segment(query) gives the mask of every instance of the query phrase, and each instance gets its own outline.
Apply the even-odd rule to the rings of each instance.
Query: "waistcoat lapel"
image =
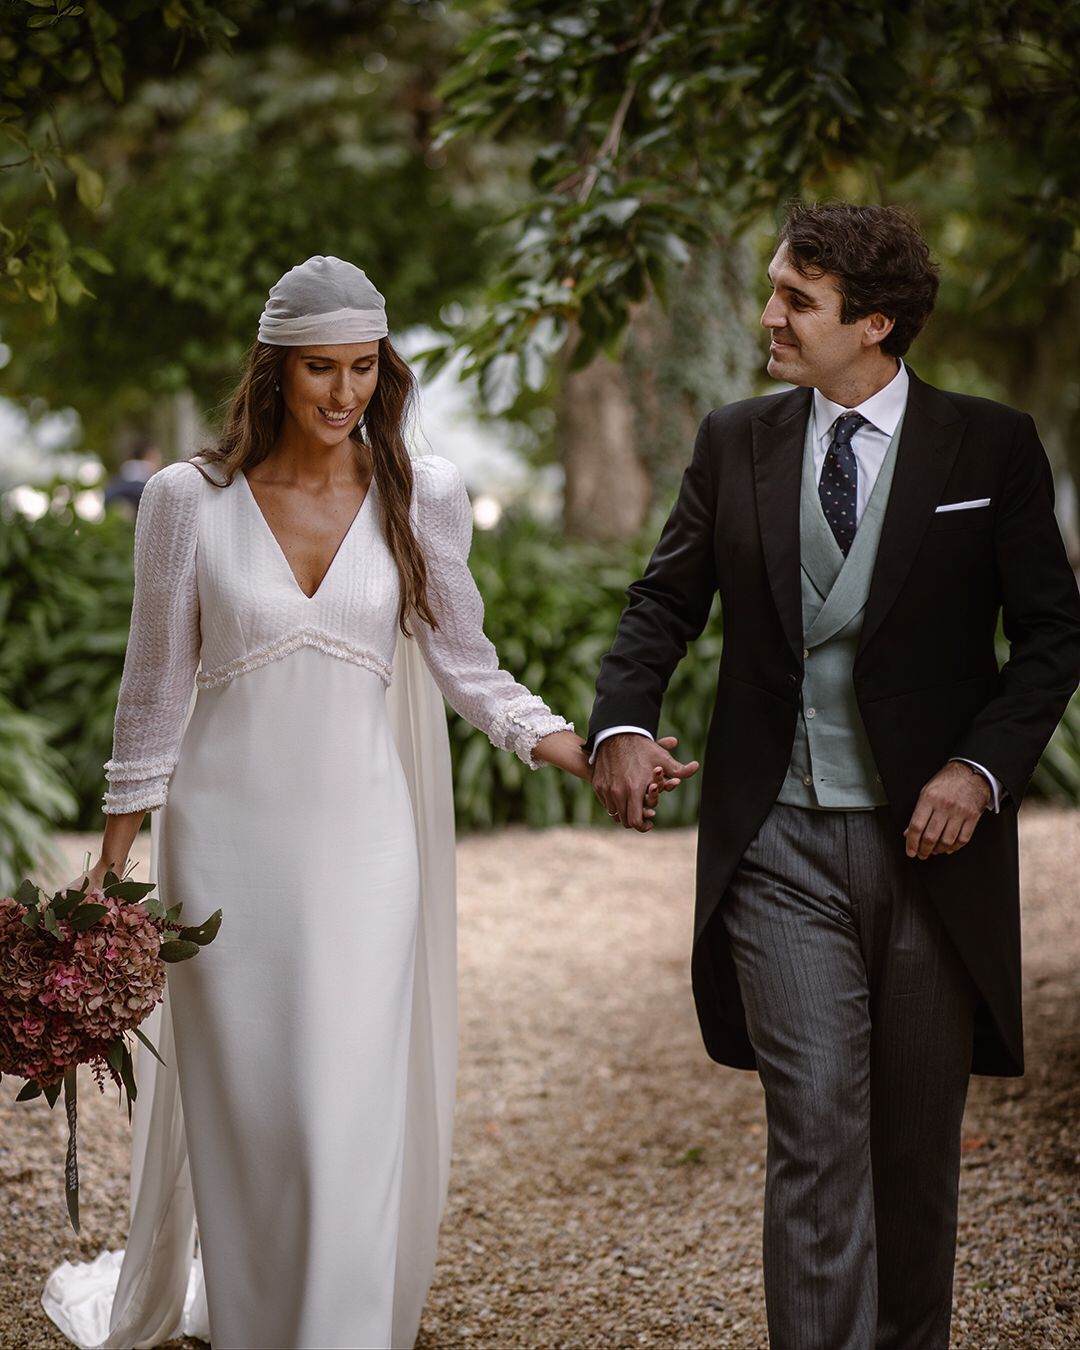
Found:
[[[856,532],[853,544],[845,560],[838,546],[837,553],[844,561],[823,605],[808,627],[806,634],[806,646],[813,649],[840,632],[864,609],[869,594],[882,521],[890,494],[899,440],[902,436],[902,422],[893,436]],[[808,434],[806,458],[810,466],[808,486],[804,490],[804,513],[816,511],[824,529],[832,536],[821,509],[813,473],[812,448]]]

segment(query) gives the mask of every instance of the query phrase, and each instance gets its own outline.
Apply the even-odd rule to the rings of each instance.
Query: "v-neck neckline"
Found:
[[[341,537],[333,554],[314,592],[310,596],[302,587],[282,546],[265,515],[248,481],[246,473],[241,470],[238,475],[243,481],[247,495],[296,589],[305,601],[313,602],[322,594],[336,563],[362,514],[375,486],[374,477],[369,481],[367,490],[355,513]]]

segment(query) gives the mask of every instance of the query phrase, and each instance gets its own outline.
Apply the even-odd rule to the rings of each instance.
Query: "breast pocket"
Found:
[[[990,530],[993,519],[993,509],[991,505],[947,511],[935,511],[929,527],[931,533],[943,533],[964,532],[974,530]]]

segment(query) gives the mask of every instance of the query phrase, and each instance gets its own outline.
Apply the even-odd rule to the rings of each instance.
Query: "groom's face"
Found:
[[[852,369],[865,352],[864,321],[845,324],[841,322],[842,299],[836,278],[829,274],[805,276],[792,265],[786,245],[781,244],[767,269],[771,293],[760,320],[771,336],[767,369],[770,376],[794,385],[828,389]]]

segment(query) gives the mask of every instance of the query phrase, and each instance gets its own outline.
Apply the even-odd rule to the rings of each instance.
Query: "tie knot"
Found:
[[[859,428],[868,423],[868,419],[855,412],[847,412],[840,416],[833,424],[833,441],[841,445],[849,445],[853,436]]]

